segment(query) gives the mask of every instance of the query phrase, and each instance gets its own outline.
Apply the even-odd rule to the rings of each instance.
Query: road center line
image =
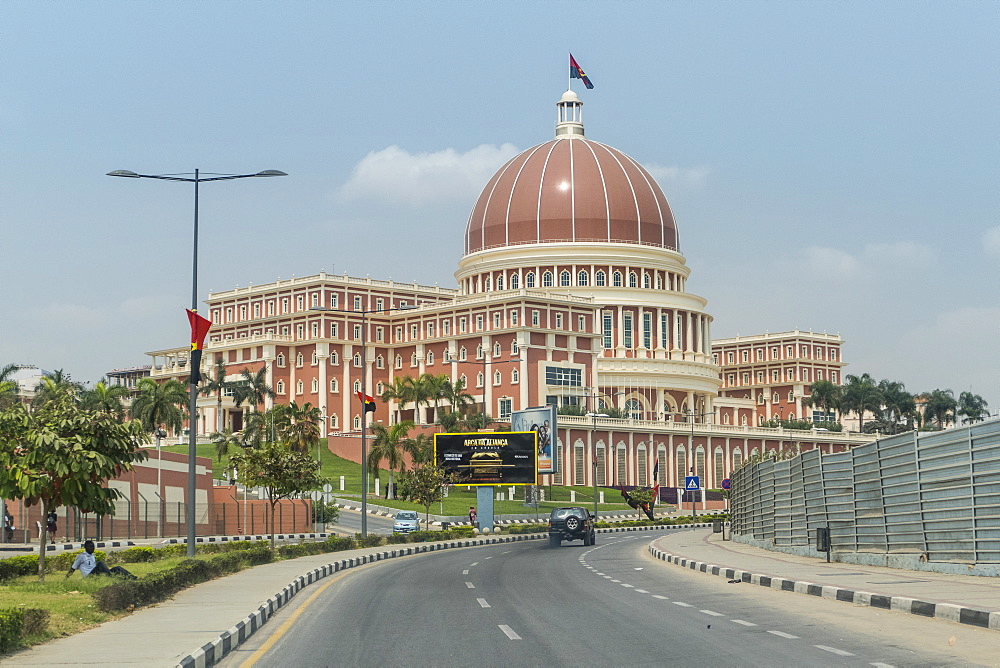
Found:
[[[770,630],[769,629],[768,633],[784,638],[789,639],[796,639],[799,637],[794,635],[780,631]]]
[[[634,588],[634,585],[629,584],[625,583],[621,583],[621,586],[628,588]]]
[[[653,598],[654,598],[662,600],[669,600],[668,597],[660,595],[655,595],[654,593]]]
[[[488,608],[492,607],[488,603],[484,598],[477,598],[478,603],[479,603],[482,608]]]
[[[474,562],[470,564],[470,568],[475,566],[478,565],[479,562]]]
[[[757,626],[757,624],[743,620],[739,619],[732,619],[731,622],[741,625],[749,627],[753,627]]]
[[[646,590],[642,589],[636,589],[635,592],[637,593],[646,594],[650,593]]]
[[[685,602],[677,601],[673,601],[673,604],[682,607],[693,607],[692,605]]]
[[[509,639],[513,640],[517,640],[522,639],[510,626],[506,625],[499,625],[499,627]]]
[[[699,611],[701,612],[708,615],[718,617],[723,615],[724,614],[720,613],[710,610],[704,609]]]
[[[840,656],[856,656],[849,652],[835,648],[821,645],[813,645],[817,648]]]
[[[474,589],[475,587],[475,585],[473,583],[469,582],[465,582],[465,585],[470,589]]]

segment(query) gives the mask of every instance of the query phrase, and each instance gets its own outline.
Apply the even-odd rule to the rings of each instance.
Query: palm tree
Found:
[[[414,437],[404,439],[402,446],[411,456],[411,460],[415,468],[431,463],[433,456],[433,440],[430,434],[424,433],[419,433]]]
[[[402,451],[403,446],[409,431],[414,425],[412,421],[407,420],[387,426],[377,422],[368,426],[374,436],[367,459],[367,470],[377,472],[382,461],[386,461],[386,467],[389,472],[389,486],[387,490],[390,498],[394,498],[393,479],[394,470],[403,470],[405,462]]]
[[[92,389],[84,391],[81,396],[81,406],[86,409],[111,415],[120,420],[124,420],[125,414],[124,400],[129,394],[128,389],[121,385],[109,385],[102,379]]]
[[[272,387],[266,383],[266,368],[264,366],[256,372],[251,372],[247,367],[241,370],[242,381],[237,381],[234,387],[234,397],[236,406],[246,403],[252,407],[255,412],[259,410],[259,406],[268,398],[274,399],[276,395]]]
[[[221,461],[224,456],[228,457],[230,446],[242,447],[242,439],[240,434],[227,427],[220,431],[210,434],[210,438],[216,447],[216,453],[217,461]]]
[[[923,410],[925,422],[937,422],[938,428],[943,428],[946,422],[954,420],[954,412],[958,405],[955,399],[952,390],[948,389],[944,390],[936,389],[929,393],[923,395],[924,403]]]
[[[189,396],[187,386],[175,379],[169,379],[161,384],[149,377],[140,379],[137,385],[138,395],[133,401],[130,411],[133,418],[139,420],[147,432],[152,432],[162,426],[175,432],[180,431],[186,412]]]
[[[848,375],[843,390],[842,407],[845,412],[854,412],[858,414],[859,422],[859,431],[864,431],[863,423],[864,413],[869,412],[876,416],[880,414],[883,402],[883,396],[873,377],[868,372],[858,376]]]
[[[392,382],[382,393],[381,398],[385,403],[396,400],[396,423],[400,422],[402,409],[405,404],[415,400],[415,387],[412,378],[403,376],[397,376],[393,378]]]
[[[439,402],[443,399],[447,399],[448,393],[448,389],[451,384],[450,377],[446,374],[439,374],[437,375],[426,373],[421,375],[419,382],[421,386],[427,393],[429,399],[433,400],[435,419],[439,414]]]
[[[275,442],[277,438],[277,432],[276,423],[280,421],[280,415],[285,405],[277,405],[265,411],[256,411],[246,414],[242,431],[244,447],[257,447],[266,442]]]
[[[222,403],[223,395],[232,388],[232,384],[225,380],[227,364],[224,359],[221,357],[216,359],[215,366],[214,375],[205,375],[206,381],[199,390],[199,393],[204,396],[215,394],[217,399],[217,411],[216,415],[217,419],[217,432],[223,432]]]
[[[275,417],[275,427],[279,438],[291,451],[309,453],[312,447],[319,443],[320,435],[319,423],[321,416],[321,410],[307,402],[300,407],[296,402],[281,406]]]
[[[449,403],[452,410],[460,413],[464,412],[465,408],[475,403],[475,398],[467,392],[466,382],[464,378],[460,378],[446,386],[445,398]]]
[[[36,386],[35,395],[32,401],[33,408],[37,408],[52,400],[66,395],[76,402],[82,389],[82,385],[71,380],[70,375],[59,369],[54,372],[47,372]]]
[[[19,369],[19,365],[13,364],[8,364],[0,368],[0,408],[4,408],[16,403],[18,396],[18,385],[16,381],[12,380],[13,373]]]
[[[810,385],[810,395],[803,400],[806,405],[818,407],[826,416],[833,412],[835,418],[835,412],[839,406],[842,398],[842,387],[828,380],[819,380]]]
[[[459,413],[452,411],[443,413],[437,417],[435,424],[439,425],[444,433],[452,433],[460,431],[459,426],[463,422],[462,417]]]
[[[980,395],[964,391],[960,393],[958,404],[958,414],[963,416],[963,423],[973,423],[981,421],[989,417],[988,404]]]
[[[884,413],[886,421],[892,430],[886,433],[897,433],[903,429],[902,423],[905,418],[907,428],[912,428],[913,418],[915,411],[915,401],[913,395],[905,390],[903,383],[893,381],[881,380],[878,386],[882,394],[884,406]]]

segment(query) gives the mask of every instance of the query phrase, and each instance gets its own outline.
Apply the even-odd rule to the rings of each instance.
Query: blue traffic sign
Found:
[[[699,476],[687,476],[685,479],[685,490],[700,490],[700,480]]]
[[[721,485],[722,489],[727,490],[731,489],[731,481],[728,477],[722,481]]]

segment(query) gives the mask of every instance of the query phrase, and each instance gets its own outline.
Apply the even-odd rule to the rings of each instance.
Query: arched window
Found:
[[[596,457],[597,461],[597,484],[600,486],[607,486],[607,461],[606,448],[603,442],[598,442],[597,447],[597,453]]]
[[[484,356],[484,348],[482,344],[477,345],[476,355],[476,359],[482,359]]]
[[[586,271],[581,271],[578,273],[577,282],[578,286],[587,286],[589,283],[589,277]]]
[[[552,272],[546,271],[543,275],[543,279],[542,283],[543,287],[553,287],[553,276]]]
[[[318,364],[318,356],[316,351],[313,351],[311,357],[311,364],[314,366]]]
[[[643,286],[645,289],[649,289],[651,287],[651,283],[649,274],[644,273],[643,278]]]
[[[499,357],[502,353],[502,348],[500,343],[497,341],[494,345],[493,350],[493,356],[495,357]]]
[[[738,469],[742,466],[743,458],[742,451],[738,448],[733,451],[732,456],[732,463],[734,471]]]
[[[380,369],[384,368],[384,358],[381,354],[376,357],[375,363],[376,361],[376,367]]]
[[[402,368],[403,364],[403,360],[401,356],[402,355],[397,355],[395,359],[395,368],[400,369]]]
[[[642,485],[653,484],[648,482],[648,466],[647,449],[644,444],[640,444],[637,448],[636,453],[636,463],[637,483]]]
[[[415,352],[411,354],[411,366],[415,367],[418,363],[417,359],[417,355]]]
[[[595,283],[598,287],[602,287],[606,286],[606,274],[602,269],[596,272]]]
[[[500,385],[502,381],[502,376],[500,371],[495,371],[494,374],[493,382],[494,386]]]
[[[330,392],[333,393],[337,393],[339,390],[339,386],[338,379],[335,378],[330,380]]]
[[[459,350],[459,360],[464,362],[467,358],[467,351],[466,349],[463,345]]]
[[[361,420],[360,416],[355,415],[353,421],[353,429],[356,431],[361,429]]]
[[[622,273],[616,270],[613,275],[613,287],[622,287],[623,281]]]
[[[497,277],[497,282],[496,287],[498,291],[500,290],[504,290],[504,277],[501,275]]]
[[[657,460],[663,464],[657,468],[657,479],[655,482],[665,487],[667,484],[667,451],[665,446],[661,445],[657,448]]]
[[[616,485],[624,485],[628,484],[626,460],[626,450],[624,444],[620,443],[617,447],[616,455],[617,473]]]
[[[355,380],[353,384],[353,391],[356,393],[360,391],[361,391],[361,384],[360,380]]]
[[[636,288],[638,284],[636,272],[629,272],[629,288]]]
[[[518,343],[516,339],[513,339],[511,345],[511,355],[517,355],[519,351],[519,347]]]
[[[314,393],[318,392],[318,380],[319,379],[313,378],[311,384],[311,392]]]
[[[304,390],[304,384],[302,380],[298,380],[296,384],[296,394],[303,394]]]
[[[520,280],[518,274],[510,274],[510,288],[515,290],[520,288]]]
[[[476,386],[478,387],[483,387],[484,383],[484,377],[482,372],[477,373],[477,377]]]
[[[361,367],[362,365],[362,359],[360,353],[356,353],[353,358],[353,365],[356,367]]]
[[[304,357],[302,353],[298,353],[296,356],[296,366],[301,368],[304,364]]]
[[[429,365],[433,365],[434,363],[435,356],[433,351],[429,351],[427,354],[427,364]]]
[[[377,383],[376,390],[376,396],[381,396],[384,392],[384,385],[381,381]]]
[[[625,410],[631,419],[642,419],[643,413],[641,403],[636,399],[630,399],[625,402]]]
[[[276,366],[281,367],[285,367],[285,356],[283,353],[279,353],[276,357]]]
[[[339,365],[339,354],[335,351],[331,351],[330,355],[329,360],[330,365]]]
[[[719,485],[726,477],[725,472],[725,465],[724,454],[721,448],[717,448],[714,453],[714,481],[715,485]]]
[[[277,394],[281,395],[285,394],[285,385],[283,380],[279,380],[275,386],[275,390]]]
[[[468,387],[467,380],[467,376],[463,373],[460,377],[460,381],[463,388],[467,388]]]
[[[486,277],[484,281],[484,290],[487,291],[491,291],[492,289],[492,282],[491,277]]]
[[[334,430],[339,429],[339,421],[338,416],[335,414],[330,416],[329,421],[330,419],[330,428]]]
[[[515,384],[519,383],[519,370],[517,369],[513,369],[511,373],[511,384]]]
[[[526,288],[535,288],[535,276],[534,272],[528,272],[525,277],[525,284]]]
[[[564,270],[560,274],[560,287],[569,287],[571,284],[571,275],[569,271]]]
[[[683,446],[677,448],[675,459],[676,467],[676,483],[678,486],[682,486],[687,475],[686,450]]]

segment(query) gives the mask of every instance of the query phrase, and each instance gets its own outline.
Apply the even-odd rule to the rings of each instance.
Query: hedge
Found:
[[[46,630],[49,616],[49,610],[30,608],[6,608],[0,610],[0,653],[6,653],[19,645],[24,636],[40,634]]]

